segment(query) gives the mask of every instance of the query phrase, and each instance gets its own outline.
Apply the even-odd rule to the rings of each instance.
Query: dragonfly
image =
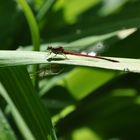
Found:
[[[59,54],[60,55],[64,55],[67,59],[66,55],[82,56],[84,57],[93,58],[105,60],[111,62],[119,62],[119,61],[107,58],[105,58],[101,56],[96,56],[98,55],[94,56],[86,54],[77,53],[75,52],[65,51],[65,49],[61,46],[55,47],[55,48],[51,46],[48,46],[47,50],[50,51],[50,54],[53,53],[56,55]]]

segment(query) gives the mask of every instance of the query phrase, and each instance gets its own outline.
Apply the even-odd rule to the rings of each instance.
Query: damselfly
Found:
[[[80,56],[92,58],[100,59],[112,62],[119,62],[119,61],[107,58],[105,58],[101,56],[93,56],[86,54],[77,53],[75,52],[65,51],[63,47],[61,46],[59,46],[55,48],[51,46],[50,46],[46,49],[51,52],[50,53],[50,54],[53,53],[57,55],[57,54],[66,55],[71,55]]]

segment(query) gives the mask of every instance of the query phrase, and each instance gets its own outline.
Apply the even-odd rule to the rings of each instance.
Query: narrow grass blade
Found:
[[[5,117],[4,116],[4,115],[0,109],[0,139],[3,140],[17,140],[15,135],[14,134],[7,121]]]
[[[48,113],[46,110],[46,109],[41,102],[41,101],[37,95],[31,83],[31,81],[26,70],[25,71],[24,67],[9,67],[5,68],[0,68],[0,80],[7,92],[8,93],[3,95],[3,96],[6,100],[10,106],[14,107],[18,110],[19,114],[25,122],[28,127],[32,133],[36,140],[54,140],[56,139],[52,124]]]
[[[42,52],[24,51],[0,51],[0,67],[7,66],[25,65],[32,64],[39,64],[43,63],[50,64],[50,63],[59,64],[74,65],[81,66],[94,67],[107,69],[118,70],[128,72],[133,72],[140,73],[140,59],[121,58],[111,57],[103,57],[105,58],[114,60],[119,62],[112,62],[100,59],[94,58],[90,58],[82,56],[68,55],[67,54],[65,58],[63,55],[57,55],[52,53],[50,56],[47,52]]]

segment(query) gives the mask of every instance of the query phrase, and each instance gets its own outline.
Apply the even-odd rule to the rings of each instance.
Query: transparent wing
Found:
[[[66,45],[63,46],[66,51],[70,51],[84,53],[85,54],[94,55],[94,56],[98,54],[100,54],[106,50],[107,48],[107,46],[102,43],[104,42],[99,42],[97,43],[96,43],[85,46],[81,45],[83,46],[75,46],[74,44],[70,44]]]

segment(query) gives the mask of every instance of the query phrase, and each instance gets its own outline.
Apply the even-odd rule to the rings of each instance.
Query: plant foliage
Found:
[[[67,140],[126,140],[139,139],[140,119],[140,92],[140,60],[138,59],[140,56],[140,29],[140,19],[139,15],[140,11],[140,0],[89,0],[84,1],[80,0],[32,0],[28,1],[24,0],[7,1],[1,0],[0,3],[0,93],[0,140],[54,140],[58,139]],[[88,60],[82,57],[68,56],[68,61],[64,56],[51,54],[48,60],[48,52],[46,52],[48,45],[55,46],[62,46],[69,49],[79,51],[89,51],[92,49],[100,55],[114,59],[116,58],[121,63],[117,63],[95,60],[97,59]],[[43,77],[39,77],[38,74],[41,70],[37,70],[42,67],[46,69],[43,73]],[[30,50],[38,51],[40,50],[44,52],[34,52]]]

